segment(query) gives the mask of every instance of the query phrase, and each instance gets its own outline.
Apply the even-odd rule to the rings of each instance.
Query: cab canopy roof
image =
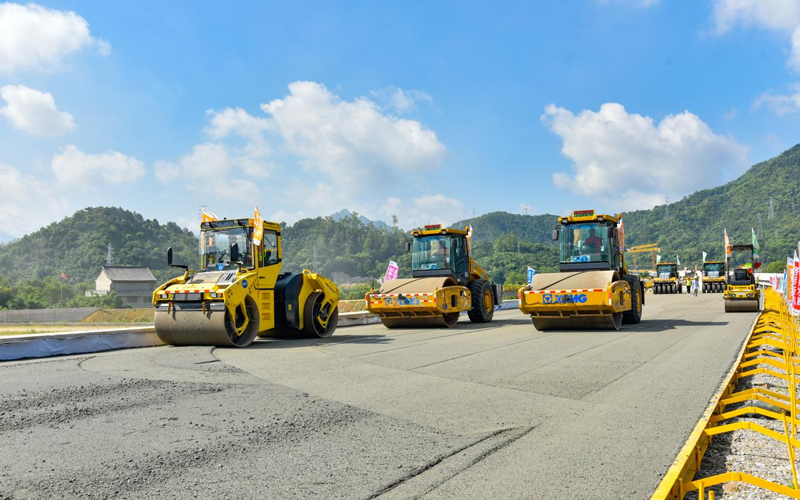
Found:
[[[420,237],[436,235],[454,234],[461,235],[467,235],[470,228],[466,228],[463,230],[452,228],[442,228],[442,226],[438,224],[435,225],[427,225],[421,230],[413,230],[411,234],[415,237]]]
[[[254,227],[255,220],[251,218],[243,218],[241,219],[222,219],[211,221],[205,221],[201,223],[201,230],[214,230],[235,227],[246,227],[250,228]],[[263,225],[264,229],[269,229],[271,230],[280,231],[280,226],[277,222],[263,221]]]
[[[568,216],[559,218],[559,222],[562,224],[593,222],[610,222],[616,224],[618,224],[621,218],[621,214],[614,215],[600,214],[596,214],[594,210],[577,210]]]

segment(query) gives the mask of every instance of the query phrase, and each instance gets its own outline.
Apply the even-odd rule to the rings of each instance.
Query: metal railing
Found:
[[[736,363],[718,392],[654,494],[651,499],[683,499],[688,492],[697,492],[697,498],[714,500],[716,493],[708,488],[728,482],[743,482],[791,498],[800,499],[797,474],[795,448],[799,448],[796,388],[796,372],[800,364],[798,356],[798,343],[800,339],[797,318],[791,314],[783,296],[768,288],[765,293],[765,307],[754,324]],[[744,472],[731,471],[694,480],[696,472],[702,470],[704,454],[715,436],[735,431],[754,432],[785,443],[794,487],[779,484]],[[760,387],[737,390],[738,382],[757,374],[766,374],[788,382],[788,394],[783,394]],[[783,434],[753,422],[731,420],[748,415],[756,415],[782,422]],[[743,405],[731,410],[727,408],[734,405]]]

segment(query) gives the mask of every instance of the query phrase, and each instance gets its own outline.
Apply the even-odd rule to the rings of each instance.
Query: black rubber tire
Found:
[[[494,311],[494,300],[490,283],[484,280],[476,280],[468,284],[472,299],[472,306],[468,313],[469,319],[474,323],[485,323],[492,320]],[[487,298],[489,303],[487,304]]]
[[[249,296],[245,298],[244,307],[240,306],[235,309],[236,317],[232,318],[228,310],[225,311],[225,327],[227,336],[236,347],[248,347],[255,339],[259,329],[259,312],[256,304]],[[245,330],[242,334],[237,336],[235,332],[239,322],[243,320],[242,314],[246,315],[249,322]]]
[[[304,337],[315,338],[327,338],[331,336],[335,330],[338,324],[338,308],[333,311],[325,328],[317,321],[317,317],[320,313],[320,308],[324,299],[324,295],[320,292],[314,292],[309,295],[304,306],[303,315],[304,323],[302,332]]]
[[[632,301],[632,309],[623,313],[622,322],[624,324],[638,324],[641,320],[644,299],[643,290],[640,280],[635,276],[627,275],[623,278],[631,285]]]

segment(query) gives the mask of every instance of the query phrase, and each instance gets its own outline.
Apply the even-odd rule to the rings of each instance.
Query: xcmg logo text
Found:
[[[588,300],[586,294],[563,294],[559,295],[555,294],[543,294],[543,303],[547,304],[566,303],[584,303]]]

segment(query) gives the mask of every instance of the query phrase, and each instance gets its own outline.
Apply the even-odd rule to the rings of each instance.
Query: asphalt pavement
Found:
[[[497,312],[492,323],[474,326],[465,316],[454,329],[388,330],[379,324],[341,329],[326,340],[266,339],[244,350],[167,346],[0,364],[0,498],[430,498],[484,499],[489,498],[649,498],[731,366],[755,318],[755,313],[725,314],[721,295],[647,295],[643,323],[616,331],[537,331],[519,310]]]

